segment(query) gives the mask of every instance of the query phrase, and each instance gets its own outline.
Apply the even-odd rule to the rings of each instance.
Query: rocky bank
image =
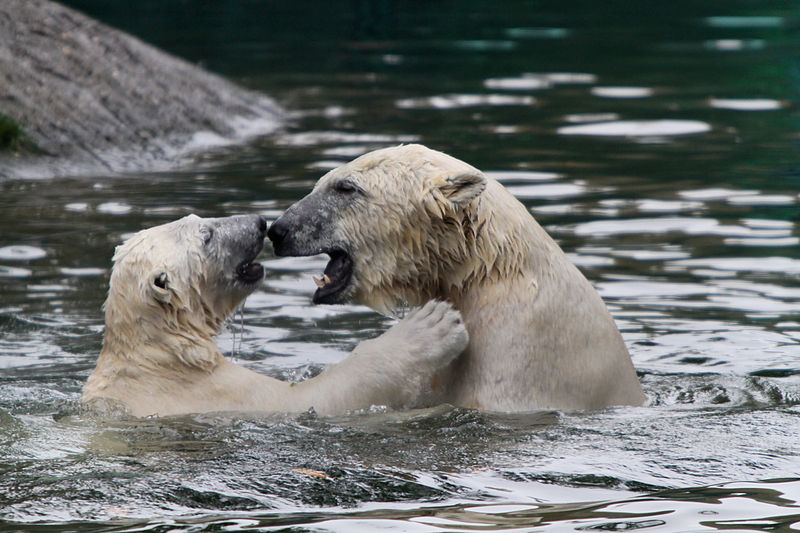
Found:
[[[0,177],[45,177],[80,174],[103,174],[163,168],[179,164],[200,145],[199,140],[225,142],[271,132],[281,124],[281,110],[270,98],[241,88],[230,82],[92,19],[82,13],[47,0],[1,0],[0,5]]]

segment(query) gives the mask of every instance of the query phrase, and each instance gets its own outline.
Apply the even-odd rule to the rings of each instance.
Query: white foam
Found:
[[[9,165],[8,174],[23,179],[39,179],[57,176],[69,176],[90,174],[127,172],[140,170],[157,171],[170,169],[191,160],[200,153],[211,148],[239,143],[255,136],[273,133],[284,119],[283,114],[265,97],[263,106],[259,107],[257,116],[241,116],[233,117],[228,124],[232,131],[230,135],[221,135],[208,131],[202,131],[189,135],[178,134],[155,138],[145,146],[132,151],[125,147],[111,148],[93,153],[93,161],[57,158],[56,162],[48,158],[22,162]],[[66,210],[79,209],[79,203],[74,203]]]
[[[279,125],[282,119],[282,109],[277,116],[275,114],[275,106],[270,102],[265,102],[264,106],[269,110],[258,116],[236,116],[231,121],[231,125],[234,131],[233,137],[240,141],[274,132]]]
[[[216,147],[228,146],[237,142],[236,138],[224,137],[212,131],[200,131],[193,134],[189,141],[186,144],[183,148],[191,152],[201,151]]]

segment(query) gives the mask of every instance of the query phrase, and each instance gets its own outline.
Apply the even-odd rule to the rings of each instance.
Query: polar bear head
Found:
[[[514,229],[493,229],[492,196],[507,194],[503,210],[515,212],[519,216],[530,217],[526,210],[498,184],[473,167],[455,158],[419,145],[405,145],[370,152],[324,175],[310,194],[289,208],[270,228],[268,233],[277,255],[303,255],[328,254],[330,259],[313,297],[314,303],[338,303],[353,300],[390,315],[399,304],[418,305],[431,298],[446,298],[463,291],[465,286],[519,260],[508,256],[508,236]]]
[[[266,220],[258,214],[223,218],[206,218],[190,215],[176,221],[138,232],[116,249],[105,308],[106,320],[104,351],[113,350],[128,359],[166,360],[173,356],[188,364],[203,366],[209,350],[216,351],[216,345],[212,340],[236,308],[263,280],[264,268],[254,260],[262,249],[266,227]]]

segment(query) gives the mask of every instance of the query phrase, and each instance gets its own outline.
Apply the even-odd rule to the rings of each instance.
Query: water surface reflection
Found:
[[[142,2],[137,15],[94,0],[74,0],[76,4],[167,48],[277,97],[292,113],[284,132],[240,146],[223,146],[174,172],[0,183],[0,515],[0,529],[14,530],[35,521],[37,530],[278,530],[282,529],[507,530],[660,528],[664,531],[743,528],[763,530],[797,527],[800,460],[800,274],[796,86],[797,6],[777,1],[753,14],[751,6],[717,2],[636,6],[544,3],[535,11],[523,2],[508,2],[504,12],[478,2],[461,22],[449,24],[464,7],[448,3],[397,9],[397,20],[367,40],[353,29],[354,12],[317,2],[277,14],[268,7],[223,2],[194,7],[190,28],[174,2]],[[375,410],[340,418],[205,416],[150,420],[103,420],[82,412],[76,402],[101,345],[101,310],[112,249],[131,233],[193,212],[208,217],[257,211],[272,219],[307,192],[323,172],[368,150],[405,142],[423,142],[483,168],[518,196],[603,294],[622,331],[649,399],[646,407],[510,416],[443,407],[406,414]],[[324,258],[275,258],[266,250],[267,279],[219,341],[226,352],[243,364],[284,379],[300,380],[341,359],[355,344],[385,329],[389,321],[360,306],[312,307],[309,299]],[[302,38],[288,20],[299,21],[313,38]]]

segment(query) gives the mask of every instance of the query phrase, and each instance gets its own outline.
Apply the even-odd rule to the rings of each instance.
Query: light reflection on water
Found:
[[[800,280],[797,120],[785,39],[797,36],[794,16],[735,16],[727,4],[716,11],[670,18],[689,33],[664,32],[647,14],[602,34],[565,14],[540,20],[518,5],[512,26],[482,12],[484,34],[374,42],[371,49],[352,51],[350,42],[333,45],[333,56],[350,60],[315,70],[266,63],[283,36],[277,27],[273,41],[243,57],[234,35],[209,54],[210,65],[281,99],[292,114],[282,133],[241,146],[224,146],[173,172],[0,184],[0,520],[41,521],[40,530],[267,530],[291,527],[338,531],[492,529],[754,529],[797,528],[800,487],[800,473]],[[491,414],[444,407],[409,413],[365,412],[342,418],[200,416],[144,421],[99,419],[77,407],[80,391],[101,345],[101,307],[113,247],[135,231],[194,212],[207,217],[254,211],[274,219],[327,170],[366,151],[403,142],[424,142],[483,168],[518,196],[598,288],[618,321],[649,399],[647,406],[583,413]],[[342,358],[359,341],[376,335],[391,323],[361,306],[313,307],[311,277],[324,268],[325,258],[275,258],[266,250],[267,279],[219,341],[236,361],[282,379],[301,380]],[[313,62],[321,47],[314,41],[281,52]],[[196,52],[168,36],[152,36],[190,58]]]

